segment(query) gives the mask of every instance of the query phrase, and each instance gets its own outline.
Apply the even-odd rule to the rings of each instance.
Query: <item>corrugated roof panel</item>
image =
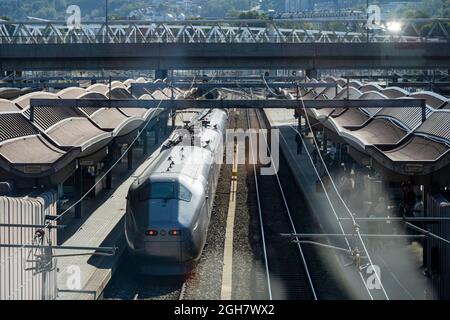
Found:
[[[436,111],[430,115],[430,117],[414,132],[421,134],[430,135],[447,140],[450,144],[450,112],[446,111]]]
[[[388,151],[384,151],[385,155],[389,157],[393,161],[401,161],[405,162],[412,161],[434,161],[438,160],[441,156],[448,152],[448,147],[442,144],[419,137],[416,136],[405,144],[395,149]]]
[[[133,97],[129,91],[123,88],[113,88],[110,93],[107,94],[110,95],[112,99],[132,99]]]
[[[345,87],[342,91],[340,91],[338,95],[333,98],[333,99],[338,100],[346,99],[347,97],[347,90],[348,92],[348,97],[351,99],[358,99],[362,94],[362,92],[357,89],[353,87],[348,87],[350,88]]]
[[[30,122],[20,113],[11,113],[7,114],[0,114],[0,142],[1,142],[16,138],[26,136],[38,134],[38,132]]]
[[[389,98],[397,98],[404,97],[409,95],[409,92],[401,88],[397,87],[389,87],[382,90],[381,93],[385,95]]]
[[[379,92],[373,91],[369,91],[364,93],[358,98],[361,99],[381,99],[379,100],[387,99],[387,97]],[[378,108],[360,108],[365,112],[371,116],[373,116],[383,109],[384,108],[380,107]]]
[[[337,94],[342,91],[342,87],[338,85],[337,90],[335,89],[337,88],[326,88],[319,93],[319,95],[326,99],[331,99],[335,98]]]
[[[336,80],[336,83],[342,87],[346,86],[347,82],[345,79],[341,78],[340,78]]]
[[[22,95],[22,91],[18,88],[0,88],[0,98],[7,99],[14,99],[20,96],[21,93]]]
[[[422,120],[422,108],[404,108],[384,108],[377,113],[376,117],[387,117],[392,118],[398,121],[404,125],[411,130],[412,130],[421,124]],[[434,111],[427,107],[426,112],[427,117]]]
[[[36,124],[45,131],[46,130],[59,122],[69,118],[74,118],[85,117],[82,113],[74,108],[70,107],[60,107],[56,108],[48,107],[40,107],[34,109],[34,123]],[[28,108],[25,113],[29,119],[30,116],[30,111]]]
[[[9,100],[3,99],[0,98],[0,112],[13,112],[20,111],[20,110],[14,103]]]
[[[126,89],[126,85],[120,81],[115,81],[111,82],[111,87],[112,89],[119,88]]]
[[[425,91],[421,92],[413,93],[409,96],[418,99],[425,99],[427,104],[431,107],[435,109],[437,109],[444,105],[449,99],[445,98],[445,97],[434,92]]]
[[[108,98],[103,94],[98,92],[97,92],[88,92],[79,97],[79,99],[93,99],[104,100]],[[77,109],[79,109],[85,113],[88,117],[90,117],[96,112],[102,108],[94,107],[81,107]]]
[[[365,126],[357,130],[351,132],[351,136],[352,135],[362,142],[366,146],[370,145],[389,144],[396,144],[407,134],[406,132],[387,120],[383,119],[375,119],[369,123]]]
[[[361,92],[366,93],[364,92],[375,91],[381,91],[382,89],[383,88],[379,85],[374,83],[370,83],[370,84],[363,85],[360,89]]]
[[[73,99],[77,98],[85,93],[86,93],[86,89],[78,87],[70,87],[59,91],[57,95],[61,98],[66,99]]]
[[[16,105],[22,109],[27,109],[30,105],[30,100],[33,99],[56,99],[60,98],[56,95],[52,93],[46,92],[33,92],[22,96],[18,98],[13,101]]]
[[[109,90],[109,86],[108,86],[104,84],[96,84],[92,85],[85,90],[93,92],[94,91],[104,94],[106,94]]]
[[[351,81],[348,84],[349,86],[354,88],[359,89],[363,86],[363,83],[359,81],[355,80]]]

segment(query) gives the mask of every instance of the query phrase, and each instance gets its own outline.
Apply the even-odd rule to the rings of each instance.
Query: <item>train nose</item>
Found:
[[[183,240],[182,242],[181,230],[172,228],[165,228],[163,229],[150,229],[145,232],[144,244],[145,250],[145,255],[151,258],[162,260],[166,260],[176,262],[181,262],[183,257],[182,246]]]

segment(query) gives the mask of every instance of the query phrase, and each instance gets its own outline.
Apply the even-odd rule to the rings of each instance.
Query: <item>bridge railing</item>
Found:
[[[84,43],[341,43],[364,42],[448,42],[450,38],[450,19],[439,19],[431,20],[425,19],[405,20],[398,23],[396,30],[386,27],[388,22],[382,22],[380,27],[376,29],[367,29],[366,20],[351,19],[347,20],[302,19],[297,20],[210,20],[163,22],[141,21],[112,21],[107,24],[103,22],[84,22],[77,28],[69,28],[65,22],[52,21],[48,22],[0,22],[0,44],[55,44]]]

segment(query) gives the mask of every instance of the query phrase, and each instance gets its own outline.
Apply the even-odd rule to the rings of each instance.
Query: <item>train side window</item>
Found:
[[[179,187],[178,198],[183,201],[190,202],[192,197],[192,195],[190,191],[185,187],[183,185],[179,184]]]

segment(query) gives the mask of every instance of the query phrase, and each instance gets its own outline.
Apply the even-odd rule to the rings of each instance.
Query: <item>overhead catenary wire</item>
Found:
[[[263,247],[263,252],[265,264],[265,269],[268,289],[269,295],[269,300],[273,299],[272,293],[271,280],[269,269],[269,266],[266,245],[265,232],[264,227],[262,213],[259,188],[257,181],[256,165],[254,159],[255,156],[252,142],[250,145],[253,167],[253,172],[255,183],[256,192],[260,225],[261,234]],[[248,126],[250,129],[250,117],[247,111],[247,118]]]
[[[327,190],[323,181],[320,176],[315,164],[309,151],[306,143],[301,135],[300,135],[303,146],[307,153],[309,159],[313,167],[313,169],[320,182],[325,195],[334,215],[337,220],[340,230],[344,237],[348,249],[347,253],[351,254],[352,250],[349,239],[345,235],[345,231],[341,222],[338,217],[336,210],[331,200]],[[365,287],[370,298],[373,300],[373,296],[368,288],[363,276],[361,272],[359,272],[360,277]],[[291,128],[297,133],[295,134],[300,134],[296,129],[291,126]],[[280,135],[285,142],[287,145],[287,142],[283,135]]]
[[[93,191],[99,183],[103,181],[106,177],[122,160],[126,156],[128,152],[134,145],[138,141],[142,134],[147,128],[153,118],[154,115],[161,105],[164,99],[160,99],[159,103],[156,108],[152,110],[146,122],[143,127],[139,130],[137,135],[117,160],[100,178],[82,197],[75,202],[68,208],[51,221],[50,221],[40,230],[44,230],[49,228],[53,222],[60,220],[63,216],[69,212],[77,205],[87,197],[89,193]],[[30,280],[30,279],[24,283],[11,294],[9,295],[7,299],[14,297]],[[0,263],[1,267],[13,257],[20,253],[18,249],[17,252],[11,255],[6,259]],[[31,241],[34,242],[37,240],[36,234]],[[28,245],[23,243],[22,249]]]
[[[278,186],[286,208],[286,212],[290,222],[291,227],[294,233],[297,233],[294,221],[293,220],[288,203],[278,174],[279,173],[275,172],[275,178],[276,176]],[[301,244],[297,242],[297,245],[306,273],[308,281],[310,285],[313,296],[315,300],[319,300],[318,299],[316,292],[306,260]],[[266,136],[263,134],[264,139],[267,147],[267,151],[269,154],[272,165],[274,161],[272,155]],[[256,114],[257,118],[260,123],[261,121],[257,112]]]
[[[161,99],[158,107],[153,110],[146,123],[143,128],[139,131],[137,136],[133,140],[114,164],[110,167],[92,187],[79,199],[75,202],[68,208],[51,221],[48,222],[43,229],[47,229],[52,223],[57,221],[61,219],[64,215],[71,211],[74,207],[82,202],[89,194],[89,193],[93,191],[99,183],[103,181],[106,177],[122,160],[127,154],[127,153],[134,145],[138,140],[142,134],[146,129],[152,118],[154,114],[158,109],[160,104],[162,103],[163,99]],[[24,283],[8,296],[8,300],[14,297],[17,293],[19,291],[28,283],[29,283],[30,279]],[[10,260],[14,254],[8,258],[10,259],[3,262],[2,265],[6,262]],[[26,245],[24,243],[23,249]],[[35,238],[34,236],[33,242]]]
[[[96,187],[100,183],[104,180],[109,173],[118,165],[127,154],[127,153],[134,145],[139,139],[148,126],[163,100],[161,99],[157,108],[154,108],[150,114],[145,124],[133,140],[126,149],[116,161],[100,178],[89,190],[69,207],[60,214],[55,218],[45,224],[41,230],[49,229],[52,223],[56,222],[59,220],[69,212],[77,205],[81,203]],[[7,258],[1,261],[0,266],[2,266],[10,260],[15,256],[19,254],[19,250],[18,250]],[[18,289],[8,296],[8,300],[12,297],[28,283],[22,284]],[[36,238],[35,235],[32,240],[34,242]],[[26,243],[22,247],[23,250],[26,246]],[[16,249],[21,249],[20,247]]]
[[[334,214],[340,228],[341,232],[344,236],[345,241],[349,249],[349,253],[353,253],[353,248],[350,244],[349,239],[345,236],[345,232],[341,222],[338,216],[335,208],[331,200],[327,191],[324,183],[318,171],[305,142],[302,136],[296,129],[291,126],[291,128],[300,136],[303,145],[306,150],[315,172],[320,182],[325,194]],[[366,289],[369,296],[373,301],[373,297],[366,283],[362,274],[361,270],[359,270],[360,279],[361,279]],[[265,81],[268,90],[275,94],[269,86]],[[286,143],[287,143],[282,134],[281,136]],[[311,132],[312,130],[311,125],[309,125]],[[262,80],[265,80],[264,76]],[[304,107],[304,102],[303,105]]]
[[[345,241],[348,247],[348,252],[346,249],[346,252],[351,254],[353,252],[353,247],[350,243],[345,232],[342,224],[338,216],[335,208],[325,187],[323,180],[322,180],[314,162],[303,138],[301,138],[304,146],[307,152],[309,158],[316,174],[319,179],[328,201],[331,207],[338,224],[341,232],[344,236]],[[373,301],[373,297],[370,291],[362,274],[361,270],[358,270],[361,279],[366,289],[369,296]],[[292,129],[298,134],[300,134],[296,129],[291,126]],[[283,135],[281,135],[282,139],[287,143]],[[273,90],[267,85],[269,91]],[[243,94],[248,95],[248,92]]]
[[[354,227],[354,231],[359,239],[363,249],[366,255],[370,265],[375,272],[375,275],[385,297],[389,300],[389,297],[381,281],[380,275],[378,273],[374,265],[360,232],[359,227],[354,217],[354,215],[349,208],[346,203],[343,199],[335,183],[333,178],[330,173],[326,163],[323,158],[320,152],[320,149],[317,142],[316,138],[314,134],[312,134],[313,142],[318,151],[319,149],[318,155],[330,180],[331,183],[340,201],[341,201],[349,215],[352,220]],[[302,94],[299,95],[305,115],[306,122],[311,132],[313,131],[305,105]]]
[[[310,154],[306,144],[302,136],[298,131],[298,130],[291,126],[290,126],[300,137],[302,141],[302,143],[307,152],[309,158],[313,166],[313,168],[321,183],[321,185],[324,191],[328,201],[336,218],[338,221],[341,230],[344,235],[345,233],[344,229],[340,221],[335,208],[329,196],[328,191],[327,191],[324,183],[320,176],[320,175],[312,158]],[[348,246],[350,251],[351,251],[352,247],[351,249],[350,243],[347,237],[345,237],[345,240]],[[273,90],[267,85],[267,82],[265,82],[268,89],[269,91]],[[282,134],[281,136],[286,143],[288,143],[287,142]],[[264,75],[263,78],[265,80]]]
[[[323,186],[323,183],[321,178],[318,174],[318,176],[321,182],[327,196],[328,197],[327,191],[326,190]],[[291,127],[295,132],[301,136],[299,132],[294,128],[291,125]],[[348,219],[350,219],[354,222],[357,218],[355,219],[352,214],[351,217],[352,218],[347,218]],[[340,224],[340,220],[346,220],[346,219],[346,218],[338,218],[336,217],[338,219],[338,223]],[[359,226],[358,225],[354,223],[354,227],[355,225],[358,231],[359,230]],[[446,242],[448,240],[441,238],[439,240]],[[305,144],[305,148],[307,151],[309,157],[309,151]],[[330,201],[328,198],[328,202],[329,201],[333,209],[334,209],[334,207]],[[312,127],[309,122],[309,127],[312,132]],[[386,293],[384,289],[383,287],[383,291],[386,296]],[[306,240],[306,242],[302,241],[301,243],[308,243]],[[341,196],[340,195],[337,190],[335,191]],[[378,282],[379,281],[379,277],[377,277]],[[335,190],[336,188],[335,184],[334,186]],[[361,241],[362,243],[364,247],[364,243]],[[355,231],[354,229],[354,235],[355,233],[356,229]],[[370,292],[368,290],[369,294],[370,296]],[[301,142],[304,144],[304,141]],[[327,169],[328,174],[329,176],[329,173]],[[425,231],[424,234],[427,234]],[[305,109],[305,113],[306,115],[306,111]],[[282,138],[284,139],[283,135]],[[385,298],[389,299],[388,297]],[[344,235],[345,237],[347,236],[345,235]],[[375,271],[377,270],[375,269],[374,269]],[[316,145],[317,147],[317,142]],[[342,199],[340,196],[341,199],[342,201]],[[365,250],[367,251],[366,248]],[[376,275],[378,276],[377,273]],[[381,285],[381,280],[380,283]],[[361,238],[359,239],[361,240]],[[269,89],[270,91],[270,88]],[[302,139],[303,141],[303,138]],[[323,162],[323,159],[322,160]],[[314,166],[314,163],[313,164]],[[330,177],[331,179],[331,176]],[[344,204],[345,206],[345,203]],[[348,208],[347,209],[348,211]],[[346,240],[347,242],[347,239]],[[354,245],[354,242],[353,243]]]

